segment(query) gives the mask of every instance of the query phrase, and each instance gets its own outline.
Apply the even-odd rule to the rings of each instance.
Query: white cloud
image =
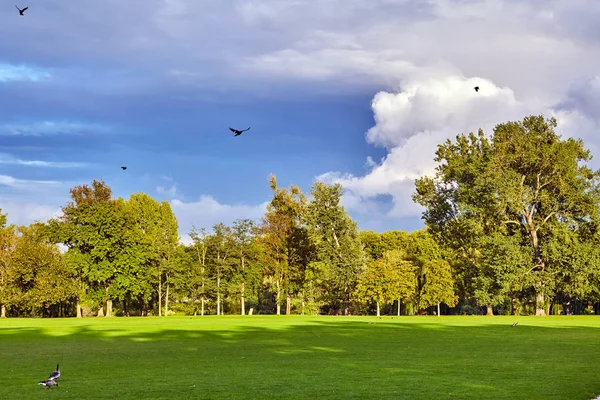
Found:
[[[57,162],[37,160],[24,160],[16,158],[8,154],[4,154],[0,153],[0,164],[7,164],[27,166],[45,167],[56,168],[75,168],[84,167],[89,165],[88,163],[76,162]]]
[[[2,213],[8,213],[8,223],[19,225],[28,225],[36,221],[40,221],[44,222],[51,218],[59,216],[62,213],[60,207],[36,203],[37,202],[21,202],[17,203],[13,202],[7,202],[1,201],[0,206]]]
[[[55,187],[62,184],[58,181],[33,180],[21,179],[15,178],[11,176],[5,175],[0,175],[0,185],[6,186],[10,188],[34,191],[39,188],[39,186],[51,187]]]
[[[157,193],[164,195],[166,195],[172,198],[176,197],[178,195],[177,186],[178,185],[174,184],[168,189],[164,188],[166,187],[161,186],[157,186],[156,189]]]
[[[37,220],[41,221],[45,221],[60,214],[60,209],[68,200],[69,188],[74,186],[74,182],[67,182],[44,180],[39,180],[21,179],[6,175],[0,175],[0,207],[4,213],[8,213],[8,222],[21,225],[28,225]]]
[[[375,218],[395,218],[418,217],[424,209],[412,201],[411,196],[414,191],[414,180],[425,175],[430,176],[434,174],[434,154],[438,144],[461,133],[476,132],[480,127],[489,135],[496,124],[511,120],[521,120],[525,115],[543,113],[548,117],[556,116],[559,123],[559,131],[569,136],[581,137],[594,153],[598,148],[598,122],[576,110],[560,110],[527,104],[518,100],[510,88],[500,88],[490,81],[482,78],[466,78],[458,76],[449,76],[444,79],[431,79],[411,82],[405,85],[403,90],[396,93],[381,92],[376,95],[372,104],[376,125],[366,133],[366,140],[375,145],[383,146],[389,151],[380,164],[375,164],[371,158],[366,161],[373,167],[365,176],[357,176],[335,172],[328,172],[316,178],[328,182],[342,184],[345,190],[345,205],[349,210],[360,212],[377,210],[372,199],[379,195],[392,195],[393,207],[388,213],[374,212]],[[476,84],[481,88],[479,92],[472,90]]]
[[[245,219],[258,220],[264,215],[268,201],[257,205],[229,205],[220,203],[210,196],[201,196],[199,201],[195,202],[182,202],[181,200],[175,199],[170,202],[172,208],[178,219],[180,235],[185,238],[194,225],[198,228],[205,228],[210,231],[213,225],[222,222],[227,225],[231,224],[237,219]]]
[[[96,124],[66,121],[53,121],[48,120],[28,123],[12,123],[0,125],[0,135],[22,136],[26,136],[65,135],[78,135],[86,133],[106,133],[111,131],[111,127]]]
[[[0,63],[0,82],[19,81],[28,81],[35,82],[50,78],[51,76],[50,72],[44,69],[40,68],[23,65],[18,65],[6,63]]]

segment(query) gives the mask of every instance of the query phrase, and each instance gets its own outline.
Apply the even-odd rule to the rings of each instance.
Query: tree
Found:
[[[425,271],[425,280],[420,293],[419,303],[421,308],[426,308],[432,306],[437,305],[437,315],[440,316],[440,303],[445,303],[451,307],[455,306],[459,296],[455,296],[453,287],[454,283],[451,270],[450,265],[447,261],[440,259],[436,259],[427,262],[424,267]]]
[[[205,228],[197,229],[193,225],[190,235],[193,241],[193,249],[196,268],[191,269],[189,279],[186,280],[191,286],[192,297],[199,297],[201,304],[201,315],[203,316],[205,312],[205,305],[208,300],[209,289],[211,281],[208,274],[207,263],[208,241],[208,234]],[[196,309],[193,314],[196,315]]]
[[[399,250],[391,250],[384,253],[383,257],[368,263],[366,271],[362,274],[357,283],[355,291],[358,298],[363,301],[375,301],[377,308],[377,316],[380,316],[380,305],[389,303],[395,299],[402,299],[407,300],[412,299],[416,296],[417,283],[414,266],[409,262],[403,259],[402,254]]]
[[[110,291],[118,273],[117,262],[125,244],[123,233],[127,230],[127,220],[125,216],[125,205],[123,199],[113,201],[111,189],[102,181],[94,180],[91,186],[83,185],[74,187],[70,191],[72,201],[62,208],[63,214],[57,219],[49,221],[49,231],[55,242],[63,243],[67,247],[68,252],[77,253],[68,259],[68,265],[74,268],[73,275],[78,280],[85,280],[86,296],[90,297],[100,305],[99,315],[104,315],[104,305],[106,305],[106,316],[110,317],[112,313],[112,300],[115,294]],[[78,295],[77,301],[78,315],[80,315],[80,299]]]
[[[322,182],[317,182],[313,185],[311,193],[313,198],[308,206],[307,223],[310,228],[311,237],[315,245],[317,261],[321,262],[325,265],[327,272],[328,290],[332,302],[340,302],[346,311],[350,302],[350,295],[353,291],[365,263],[365,258],[359,238],[357,225],[347,214],[344,208],[339,204],[342,194],[342,188],[340,184],[328,185]]]
[[[591,160],[590,151],[585,149],[582,141],[569,138],[563,142],[553,129],[557,126],[555,119],[544,120],[543,116],[530,116],[519,122],[509,122],[495,127],[493,142],[495,152],[487,174],[496,183],[495,188],[500,195],[501,205],[505,212],[504,224],[511,224],[520,229],[529,237],[534,254],[531,267],[525,277],[536,290],[536,315],[544,315],[545,296],[553,294],[552,284],[561,268],[569,266],[562,265],[552,269],[543,255],[544,238],[548,233],[551,224],[557,221],[576,226],[580,223],[590,219],[597,220],[598,190],[598,172],[594,173],[586,166],[579,163]],[[502,173],[498,170],[501,166],[507,170]]]
[[[502,303],[508,295],[514,299],[515,292],[522,289],[522,285],[518,278],[523,274],[528,263],[531,258],[531,254],[528,247],[523,246],[523,236],[518,233],[511,235],[497,233],[480,238],[481,253],[477,263],[478,271],[473,281],[475,290],[474,296],[478,303],[487,306],[487,315],[493,315],[492,306]],[[512,311],[517,311],[515,306]]]
[[[256,280],[256,274],[251,264],[251,257],[254,252],[253,245],[253,235],[257,232],[257,228],[252,220],[246,219],[239,219],[233,222],[232,233],[232,242],[238,264],[235,270],[234,280],[236,281],[239,291],[241,310],[241,315],[246,315],[246,295],[248,280]]]
[[[598,221],[597,208],[599,201],[598,178],[600,174],[592,171],[582,163],[591,160],[590,152],[585,149],[582,141],[570,138],[563,140],[555,133],[556,119],[545,120],[542,116],[530,116],[521,121],[496,125],[491,141],[480,131],[478,137],[459,135],[455,145],[449,141],[439,147],[436,153],[437,170],[435,179],[425,177],[416,181],[417,190],[414,199],[427,208],[423,216],[427,224],[439,237],[454,241],[453,247],[468,255],[481,250],[476,247],[478,237],[501,231],[501,225],[507,225],[508,235],[518,231],[526,237],[533,252],[533,256],[526,271],[519,279],[535,291],[536,315],[545,315],[546,298],[554,293],[556,280],[562,270],[571,268],[568,264],[547,263],[544,250],[556,223],[565,224],[576,231],[591,221]]]
[[[296,185],[291,185],[289,189],[282,189],[278,187],[275,175],[270,175],[269,180],[270,187],[273,192],[273,198],[268,205],[260,227],[259,243],[264,249],[263,255],[267,268],[267,272],[270,276],[268,280],[275,286],[276,294],[276,311],[279,316],[281,312],[281,304],[284,293],[286,298],[286,315],[291,314],[291,296],[302,287],[304,271],[307,261],[306,253],[308,236],[306,228],[301,225],[306,209],[307,198]]]
[[[127,286],[130,290],[131,295],[138,296],[148,299],[149,295],[148,290],[152,285],[156,285],[156,293],[158,297],[158,316],[163,315],[162,309],[163,305],[163,286],[166,286],[166,295],[164,299],[164,315],[167,315],[169,297],[170,259],[173,255],[179,240],[177,220],[171,209],[170,205],[166,202],[160,203],[145,193],[137,193],[131,195],[127,203],[129,213],[128,217],[132,219],[130,251],[122,268],[132,271],[128,276],[136,278],[127,282]]]
[[[221,315],[223,312],[223,279],[225,274],[229,272],[229,266],[227,262],[231,254],[231,243],[232,239],[231,228],[221,223],[220,223],[213,226],[213,233],[209,238],[209,247],[212,257],[212,265],[216,282],[217,315]]]
[[[418,293],[418,283],[417,274],[418,268],[414,263],[406,259],[407,255],[406,251],[400,250],[387,250],[383,256],[384,260],[391,265],[395,269],[397,276],[397,296],[398,304],[397,315],[400,316],[401,312],[401,307],[402,301],[407,302],[416,300]]]

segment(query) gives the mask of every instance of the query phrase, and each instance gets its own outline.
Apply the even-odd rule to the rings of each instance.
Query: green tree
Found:
[[[377,309],[377,316],[380,316],[380,305],[389,303],[398,298],[400,306],[401,300],[412,300],[416,297],[417,289],[417,282],[414,265],[410,262],[404,259],[404,255],[402,251],[398,250],[387,250],[380,259],[369,262],[365,271],[358,280],[355,292],[358,298],[363,301],[375,301]]]
[[[400,316],[401,312],[401,306],[402,302],[412,302],[416,300],[418,292],[418,282],[417,273],[418,269],[414,263],[406,259],[408,254],[403,250],[388,250],[383,254],[383,259],[392,266],[396,270],[397,278],[397,296],[398,304],[397,315]]]
[[[545,315],[544,306],[548,297],[554,294],[556,279],[564,270],[572,267],[564,263],[549,263],[544,249],[552,236],[555,223],[566,224],[576,230],[592,221],[598,221],[597,206],[599,202],[598,180],[599,174],[590,170],[584,163],[592,158],[581,141],[570,138],[563,140],[555,133],[556,121],[552,119],[546,120],[541,116],[530,116],[521,121],[496,125],[491,141],[480,131],[478,137],[459,135],[455,144],[449,141],[439,147],[436,155],[437,169],[436,178],[423,178],[416,181],[417,191],[413,199],[426,207],[424,217],[428,226],[441,240],[454,241],[453,249],[462,249],[462,254],[470,256],[480,251],[478,238],[501,230],[500,225],[506,225],[509,234],[519,231],[528,241],[533,253],[526,272],[517,279],[535,291],[536,315]]]
[[[356,224],[339,203],[342,195],[342,188],[340,184],[328,185],[322,182],[317,182],[313,185],[311,193],[313,198],[308,206],[307,220],[312,239],[315,244],[317,261],[322,262],[325,266],[327,271],[328,291],[332,303],[340,303],[345,311],[348,307],[350,302],[350,296],[354,291],[355,286],[364,266],[366,259],[359,238],[358,229]]]
[[[256,256],[256,250],[254,246],[253,238],[258,229],[253,221],[248,219],[239,219],[233,222],[232,233],[232,243],[236,260],[236,266],[232,283],[235,285],[235,293],[240,296],[241,315],[246,315],[246,296],[249,282],[256,282],[258,277],[257,265],[253,260]]]
[[[229,264],[227,263],[230,258],[232,251],[232,237],[231,228],[222,223],[220,223],[213,226],[213,233],[209,236],[208,243],[211,259],[211,264],[214,276],[216,280],[216,295],[217,315],[223,314],[224,280],[229,274],[231,269]]]
[[[420,293],[419,304],[421,308],[426,308],[432,306],[437,305],[437,315],[440,316],[440,303],[445,303],[451,307],[455,306],[458,298],[454,293],[454,284],[450,264],[446,261],[442,259],[435,259],[425,263],[424,268],[425,272],[424,277],[424,283]]]
[[[211,290],[212,281],[208,272],[207,264],[208,242],[209,234],[207,233],[205,228],[197,229],[194,225],[190,234],[193,241],[192,250],[194,254],[195,267],[190,268],[188,279],[185,280],[191,286],[190,290],[193,298],[199,297],[201,305],[201,315],[203,316],[205,312],[205,306],[209,298],[209,294]],[[196,315],[196,309],[193,314]]]
[[[276,312],[278,316],[281,312],[281,305],[284,293],[286,298],[286,315],[291,314],[291,296],[301,288],[308,258],[306,253],[307,247],[308,234],[302,222],[306,210],[307,198],[297,186],[291,185],[289,189],[282,189],[278,187],[275,175],[270,175],[269,180],[270,187],[273,192],[273,198],[268,205],[260,227],[259,243],[264,248],[263,259],[267,267],[265,271],[268,276],[265,280],[275,287],[276,303]]]
[[[522,285],[518,278],[524,274],[532,255],[529,248],[523,245],[523,238],[518,231],[515,235],[509,235],[499,232],[480,238],[481,253],[477,262],[478,271],[473,281],[474,285],[474,296],[478,303],[487,306],[487,315],[493,315],[492,306],[503,303],[507,296],[514,298],[514,293],[522,289]]]
[[[113,200],[111,189],[102,181],[93,180],[91,186],[83,185],[74,187],[70,191],[72,201],[62,208],[63,214],[56,220],[49,221],[50,232],[55,241],[63,244],[68,248],[68,252],[76,253],[73,257],[68,256],[68,265],[75,269],[72,274],[78,280],[85,280],[86,295],[100,305],[99,315],[104,315],[104,305],[106,305],[106,316],[110,317],[112,313],[112,301],[115,294],[110,292],[118,271],[116,263],[124,245],[123,234],[127,229],[127,220],[125,216],[125,205],[123,200]],[[79,296],[77,300],[78,316],[81,316]]]

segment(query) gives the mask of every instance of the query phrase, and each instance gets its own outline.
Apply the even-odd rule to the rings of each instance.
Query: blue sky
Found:
[[[435,145],[459,133],[483,129],[489,132],[495,124],[539,112],[557,117],[562,135],[581,137],[596,155],[600,109],[600,3],[596,1],[486,0],[291,0],[166,0],[90,1],[49,0],[31,5],[22,18],[11,3],[0,8],[0,208],[9,213],[9,222],[25,224],[52,216],[68,201],[68,188],[103,178],[119,197],[141,191],[170,202],[180,221],[182,237],[193,224],[208,228],[217,222],[260,217],[271,195],[266,179],[273,172],[282,185],[297,184],[306,192],[316,179],[343,184],[345,191],[343,203],[362,229],[416,229],[422,226],[419,207],[410,200],[415,178],[433,173]],[[227,127],[252,129],[236,138]]]

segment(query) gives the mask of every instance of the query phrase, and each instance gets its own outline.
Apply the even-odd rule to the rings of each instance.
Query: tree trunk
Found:
[[[102,305],[98,311],[98,312],[97,316],[99,317],[103,317],[104,315],[103,306]]]
[[[242,282],[241,293],[241,315],[245,315],[246,314],[245,309],[245,282]]]
[[[218,272],[217,279],[217,315],[220,315],[221,313],[221,306],[220,287],[220,276]]]
[[[544,309],[544,301],[545,299],[544,294],[540,293],[536,293],[536,311],[535,315],[538,316],[546,316],[546,313]]]
[[[287,294],[286,295],[286,315],[290,315],[291,313],[291,297],[289,293]]]
[[[76,317],[78,318],[82,318],[82,311],[81,307],[80,298],[78,295],[76,298]]]
[[[398,299],[398,305],[397,316],[401,316],[401,299]]]
[[[305,313],[305,302],[304,297],[302,297],[301,304],[301,315],[304,315]]]
[[[107,303],[106,313],[105,317],[112,317],[112,300],[108,298]]]
[[[488,316],[492,316],[494,315],[493,312],[493,308],[491,304],[486,305],[487,309],[486,315]]]
[[[380,314],[380,306],[379,301],[376,302],[377,310],[377,315],[379,318]]]
[[[106,300],[106,310],[105,317],[112,317],[112,301],[109,296],[109,288],[107,287],[105,288]]]
[[[162,275],[159,271],[158,288],[158,316],[161,316],[162,308]]]
[[[537,234],[537,230],[533,228],[533,222],[531,216],[527,216],[526,220],[529,228],[529,232],[533,248],[534,248],[534,270],[540,271],[544,271],[545,264],[542,259],[541,255],[541,251]],[[543,293],[536,293],[536,316],[545,316],[544,303],[545,298]],[[541,281],[539,284],[542,285]]]
[[[517,301],[516,295],[515,294],[511,294],[511,299],[512,315],[517,316],[519,313]]]
[[[279,278],[276,282],[277,291],[276,296],[276,313],[277,315],[281,315],[281,306],[280,302],[281,298],[281,292]]]
[[[1,306],[0,304],[1,313],[0,318],[6,318],[6,309],[4,304],[2,304]]]
[[[440,314],[440,303],[438,303],[437,306],[437,315],[439,318]]]
[[[169,286],[168,279],[167,277],[166,290],[165,301],[165,305],[164,316],[168,316],[169,295]]]
[[[205,300],[203,297],[201,300],[201,316],[204,316],[205,308]]]

